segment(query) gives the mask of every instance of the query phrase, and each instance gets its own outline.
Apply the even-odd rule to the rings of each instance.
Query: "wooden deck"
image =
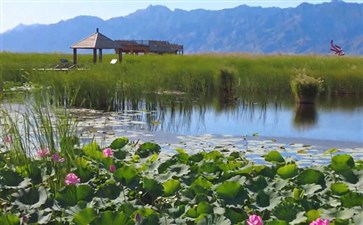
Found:
[[[33,68],[32,70],[35,71],[55,71],[66,72],[72,70],[78,70],[82,71],[87,69],[80,67],[77,65],[73,64],[66,59],[60,59],[60,63],[56,65],[49,66],[37,68]]]
[[[65,72],[73,70],[83,71],[87,69],[84,68],[34,68],[31,70],[36,71],[54,71]]]
[[[116,40],[117,45],[121,48],[122,52],[124,52],[128,54],[141,54],[139,53],[146,54],[150,53],[161,54],[183,54],[183,45],[175,44],[171,43],[167,41],[145,40]],[[116,53],[118,53],[118,50],[116,49]]]

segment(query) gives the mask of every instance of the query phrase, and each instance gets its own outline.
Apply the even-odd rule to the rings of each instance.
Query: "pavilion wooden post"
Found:
[[[122,60],[122,50],[120,47],[118,52],[119,56],[119,61],[121,64]]]
[[[93,63],[96,63],[97,61],[97,50],[95,47],[93,50]]]
[[[102,62],[102,49],[99,49],[99,62]]]
[[[77,63],[77,50],[75,47],[73,50],[73,64],[76,65]]]

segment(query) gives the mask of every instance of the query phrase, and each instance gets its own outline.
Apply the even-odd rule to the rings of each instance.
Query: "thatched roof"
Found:
[[[90,36],[71,46],[71,48],[82,49],[115,49],[119,47],[117,43],[112,40],[99,32],[98,29],[97,29],[96,33]]]

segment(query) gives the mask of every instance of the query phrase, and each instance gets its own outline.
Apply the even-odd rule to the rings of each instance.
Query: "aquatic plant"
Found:
[[[329,225],[330,224],[329,219],[324,220],[320,218],[318,218],[318,219],[310,223],[310,225]]]
[[[80,183],[80,179],[77,175],[73,173],[70,173],[66,175],[65,179],[64,183],[65,181],[65,185],[74,185]]]
[[[46,148],[43,148],[37,151],[37,156],[38,154],[39,158],[43,158],[49,155],[50,153],[49,149],[45,147]]]
[[[103,152],[103,156],[108,157],[112,157],[113,155],[112,149],[110,148],[106,148],[101,152]]]
[[[317,78],[313,77],[307,75],[305,70],[302,70],[298,72],[298,73],[291,81],[290,83],[292,92],[298,102],[303,104],[306,103],[314,103],[315,100],[319,93],[322,91],[322,87],[323,81],[321,78]]]
[[[27,99],[23,105],[19,105],[18,108],[4,108],[1,112],[1,121],[2,123],[0,131],[2,137],[4,137],[4,148],[7,154],[11,155],[10,160],[14,160],[14,165],[27,165],[32,159],[35,154],[42,160],[51,154],[54,161],[65,162],[64,166],[71,167],[70,163],[74,160],[74,146],[79,143],[77,135],[77,121],[72,117],[67,109],[58,105],[49,105],[50,99],[45,95],[39,98],[34,94]]]
[[[257,215],[249,215],[247,222],[248,225],[263,225],[263,222],[261,217]]]
[[[346,154],[332,155],[331,163],[326,166],[298,167],[293,160],[284,158],[278,150],[269,150],[263,157],[266,162],[259,164],[247,160],[241,151],[215,150],[190,154],[181,149],[176,149],[175,155],[165,155],[157,151],[158,147],[157,143],[149,143],[143,147],[142,155],[137,154],[139,146],[125,138],[116,138],[110,145],[102,148],[94,142],[85,145],[80,149],[73,149],[76,156],[70,169],[60,179],[62,184],[57,188],[50,184],[57,176],[53,173],[41,173],[37,176],[23,170],[23,165],[9,164],[4,152],[0,156],[0,199],[2,207],[0,213],[0,223],[14,225],[25,219],[28,224],[179,224],[251,224],[255,225],[268,224],[297,224],[302,225],[327,223],[327,221],[337,224],[360,224],[363,201],[363,194],[359,186],[363,180],[361,174],[363,163]],[[45,170],[52,170],[58,167],[50,157],[40,159],[34,158],[28,164],[41,166]],[[114,154],[109,157],[103,156],[104,149],[111,149]]]

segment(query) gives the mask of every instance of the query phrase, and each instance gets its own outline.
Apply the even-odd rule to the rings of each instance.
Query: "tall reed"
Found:
[[[18,165],[27,164],[37,155],[37,151],[46,148],[48,148],[52,154],[56,152],[64,156],[68,159],[74,158],[73,150],[75,145],[78,143],[77,138],[77,122],[70,114],[66,106],[60,107],[57,105],[50,105],[50,100],[48,96],[43,93],[34,93],[26,98],[25,104],[12,106],[11,104],[4,106],[2,110],[1,133],[4,142],[5,152],[9,157],[9,159],[14,161],[13,164]],[[65,164],[72,161],[68,160]]]
[[[363,93],[363,57],[340,57],[312,55],[254,55],[232,54],[172,55],[124,55],[122,63],[112,65],[108,63],[114,56],[105,54],[103,63],[91,64],[91,55],[81,55],[79,60],[80,66],[86,69],[84,71],[72,70],[68,72],[40,71],[34,69],[44,66],[49,66],[59,61],[60,57],[71,59],[72,55],[48,54],[23,54],[1,53],[6,55],[6,61],[2,66],[5,74],[4,81],[23,82],[28,82],[51,87],[63,102],[63,95],[76,95],[75,105],[103,109],[111,109],[125,99],[141,99],[150,94],[161,93],[180,93],[195,98],[204,98],[208,96],[218,94],[221,86],[224,81],[220,79],[220,71],[224,68],[233,68],[235,75],[233,79],[233,86],[236,97],[242,97],[251,93],[268,96],[292,96],[290,92],[290,81],[296,72],[303,69],[313,77],[321,77],[324,81],[323,96],[347,94],[354,94],[358,95]]]

